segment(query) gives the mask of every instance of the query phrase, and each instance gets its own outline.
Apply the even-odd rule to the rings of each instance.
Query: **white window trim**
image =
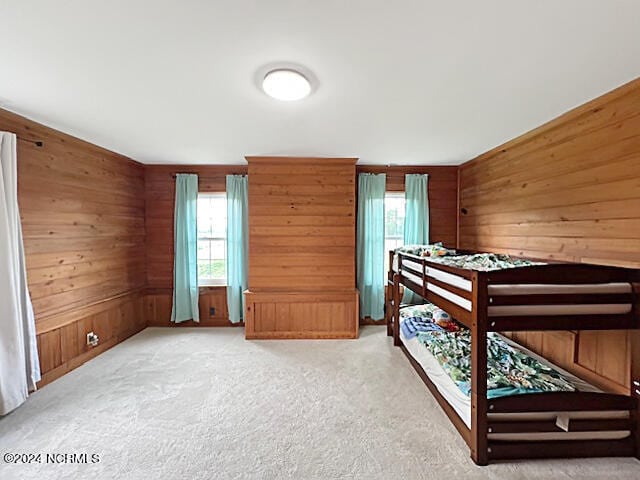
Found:
[[[226,286],[227,284],[226,274],[224,278],[202,278],[198,277],[198,287],[205,287]],[[198,198],[226,198],[226,192],[198,192]],[[197,241],[204,240],[224,240],[226,243],[226,237],[197,237]],[[225,251],[225,263],[226,261],[226,249]]]
[[[405,191],[385,191],[385,202],[389,198],[400,199],[405,200]],[[385,226],[384,236],[383,241],[386,248],[387,239],[396,240],[400,239],[400,245],[404,244],[403,243],[403,238],[394,236],[392,237],[387,235],[386,226]],[[388,252],[385,247],[384,259],[385,271],[385,277],[387,271],[389,267],[388,262]],[[385,216],[386,214],[386,202],[385,204]],[[405,209],[406,211],[406,204]]]
[[[385,199],[388,197],[401,199],[405,200],[405,192],[403,191],[386,191],[385,194]],[[393,238],[387,235],[386,229],[385,228],[384,239]],[[386,212],[386,207],[385,210]]]
[[[206,287],[225,286],[227,285],[226,278],[218,278],[214,279],[210,278],[198,278],[198,286],[201,287]]]

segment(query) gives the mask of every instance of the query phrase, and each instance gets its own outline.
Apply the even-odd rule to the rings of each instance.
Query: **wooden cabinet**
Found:
[[[354,289],[342,291],[316,293],[302,292],[246,292],[245,333],[247,339],[294,338],[356,338],[358,333],[358,292]]]
[[[245,316],[246,338],[356,338],[358,334],[358,295],[355,285],[355,258],[356,192],[355,158],[247,157],[249,181],[249,274]]]

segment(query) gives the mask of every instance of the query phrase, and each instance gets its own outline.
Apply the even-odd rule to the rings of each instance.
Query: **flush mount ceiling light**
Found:
[[[311,91],[311,85],[309,81],[304,75],[297,71],[292,69],[276,69],[268,72],[265,76],[262,83],[262,88],[266,94],[276,99],[283,101],[293,101],[302,99],[308,96]]]

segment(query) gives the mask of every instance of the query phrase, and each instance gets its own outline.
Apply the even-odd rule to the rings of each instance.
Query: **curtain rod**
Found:
[[[225,177],[228,175],[236,175],[245,176],[248,174],[244,173],[236,173],[238,174],[230,173],[221,173],[223,174],[213,175],[207,175],[204,177],[208,178],[212,178]],[[171,174],[171,178],[175,179],[177,176],[177,174]],[[195,172],[184,172],[187,174],[198,174]]]
[[[28,139],[18,136],[17,135],[18,140],[24,141],[25,142],[32,143],[36,146],[38,147],[42,147],[44,146],[44,142],[39,140],[34,140]]]

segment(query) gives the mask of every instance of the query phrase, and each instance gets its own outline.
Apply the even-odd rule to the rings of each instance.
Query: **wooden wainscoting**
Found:
[[[299,292],[245,292],[245,320],[246,324],[245,333],[246,339],[293,339],[358,338],[358,291],[353,288],[351,292],[342,291],[317,293]]]
[[[460,248],[513,254],[519,256],[640,268],[640,78],[588,103],[461,166],[460,171]],[[598,384],[625,391],[629,390],[632,347],[638,350],[640,345],[631,344],[632,334],[624,332],[551,332],[519,334],[515,337],[533,350],[554,360],[563,367]]]
[[[53,327],[49,329],[40,327],[37,338],[42,378],[38,385],[43,386],[68,372],[127,338],[144,329],[146,324],[143,308],[143,291],[138,291],[121,295],[89,306],[48,318],[46,324]],[[94,347],[87,345],[87,334],[90,330],[99,336],[99,344]]]
[[[229,322],[228,317],[228,313],[226,291],[226,287],[200,287],[199,305],[200,322],[187,321],[178,323],[178,324],[171,322],[172,298],[172,293],[171,289],[147,289],[145,296],[144,305],[145,317],[149,326],[169,326],[173,327],[178,326],[182,327],[191,326],[244,326],[243,322],[236,324]]]
[[[627,331],[551,331],[547,332],[506,332],[505,335],[558,365],[563,367],[593,384],[605,390],[620,393],[628,393],[630,381],[630,367],[631,347],[630,336]]]

